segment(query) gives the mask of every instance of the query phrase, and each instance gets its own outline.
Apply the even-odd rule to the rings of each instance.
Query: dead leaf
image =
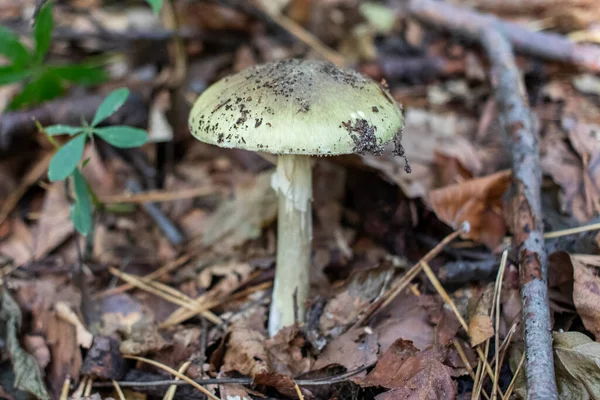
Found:
[[[0,314],[0,318],[3,322],[6,333],[6,348],[12,360],[12,365],[15,376],[14,381],[15,387],[28,392],[43,400],[49,400],[50,397],[45,387],[42,373],[37,363],[35,358],[23,350],[20,345],[18,337],[22,321],[22,314],[17,304],[10,295],[6,288],[2,288],[1,293]]]
[[[490,310],[493,304],[494,284],[490,283],[477,301],[476,305],[468,312],[468,331],[471,346],[474,347],[484,342],[495,334],[492,320],[490,316]]]
[[[215,293],[215,297],[231,292],[233,288],[237,288],[242,280],[246,280],[254,269],[247,263],[232,262],[228,263],[221,263],[212,265],[203,269],[198,275],[196,279],[198,286],[205,289],[209,288],[216,279],[218,282],[212,289]],[[219,290],[215,290],[218,286]]]
[[[223,202],[214,214],[207,219],[202,240],[204,245],[210,246],[219,242],[219,246],[225,248],[238,246],[249,240],[260,236],[262,228],[275,220],[277,212],[277,197],[270,183],[272,171],[267,171],[257,176],[251,187],[238,188],[234,200]]]
[[[125,372],[125,361],[119,349],[119,343],[116,339],[106,336],[95,336],[91,347],[87,353],[83,363],[81,371],[82,375],[90,376],[103,379],[113,379],[117,380],[122,378]]]
[[[250,389],[248,389],[241,385],[235,384],[227,384],[225,385],[219,385],[219,394],[222,399],[249,400],[253,399],[249,393]]]
[[[379,157],[367,155],[361,157],[365,164],[381,172],[386,178],[400,187],[406,196],[410,198],[425,198],[431,190],[437,188],[439,184],[436,179],[439,167],[435,164],[436,155],[440,154],[450,158],[454,158],[467,170],[474,175],[479,175],[487,170],[498,171],[497,165],[504,155],[498,148],[497,144],[489,144],[477,149],[473,143],[472,134],[477,131],[477,120],[454,113],[437,113],[417,108],[410,108],[405,111],[405,132],[411,132],[402,136],[402,143],[408,156],[412,170],[411,174],[407,174],[404,169],[404,160],[400,157],[390,156],[386,153]],[[486,151],[492,151],[497,159],[491,160],[484,165],[482,161]]]
[[[556,377],[559,394],[559,398],[564,399],[596,399],[600,398],[600,344],[593,341],[584,334],[577,332],[565,332],[563,333],[553,332],[553,341]]]
[[[150,352],[156,352],[163,349],[169,345],[169,344],[158,330],[158,327],[153,323],[140,323],[134,325],[126,340],[122,341],[120,345],[120,350],[123,354],[130,355],[143,355]]]
[[[274,373],[263,373],[254,377],[254,383],[258,385],[263,385],[273,387],[282,394],[293,398],[297,398],[297,394],[294,381],[291,376]]]
[[[380,398],[389,399],[397,398],[410,399],[454,399],[456,395],[456,385],[451,376],[451,368],[443,364],[448,350],[441,347],[433,347],[420,351],[414,347],[410,341],[405,341],[400,339],[393,344],[381,357],[374,369],[368,374],[366,378],[358,383],[362,386],[381,386],[394,391]]]
[[[484,177],[474,179],[432,191],[429,195],[428,202],[438,217],[453,228],[458,230],[464,222],[468,222],[470,229],[468,233],[462,234],[463,238],[482,242],[490,248],[496,247],[504,238],[506,230],[502,213],[502,197],[510,182],[511,172],[506,170]]]
[[[269,356],[265,347],[266,337],[259,332],[248,329],[236,329],[229,333],[227,341],[227,349],[225,355],[221,372],[225,372],[236,371],[247,376],[254,377],[262,373],[268,373],[271,369]]]
[[[345,331],[350,324],[354,323],[357,318],[376,297],[380,295],[391,278],[392,270],[383,266],[382,268],[374,268],[367,270],[355,272],[348,278],[343,288],[340,289],[337,294],[328,301],[319,320],[319,327],[321,332],[325,335],[335,337]]]
[[[69,204],[65,192],[65,187],[64,182],[55,182],[48,187],[41,212],[34,238],[35,253],[34,258],[39,260],[62,243],[72,234],[74,230],[70,215]]]
[[[142,304],[128,294],[123,293],[101,299],[99,306],[99,311],[101,315],[101,326],[97,328],[94,332],[99,335],[111,336],[120,333],[126,337],[130,335],[136,324],[141,325],[150,324],[154,322],[153,314]]]
[[[377,359],[379,348],[376,334],[370,333],[363,328],[358,328],[349,331],[331,341],[319,356],[313,367],[315,371],[333,365],[340,365],[346,368],[346,370],[353,370],[360,367],[373,364]]]
[[[386,309],[381,311],[372,325],[374,330],[378,335],[381,352],[385,352],[397,339],[403,339],[412,342],[417,349],[421,350],[433,344],[435,340],[435,328],[430,322],[430,314],[427,308],[423,306],[431,299],[428,295],[415,296],[412,292],[409,291],[396,298]],[[454,338],[455,333],[451,336]]]
[[[600,398],[600,343],[592,341],[589,337],[579,332],[573,331],[569,332],[553,332],[553,348],[555,373],[559,399],[579,399],[584,400]],[[514,393],[518,399],[526,399],[526,386],[524,369],[522,368],[517,378]],[[522,347],[513,346],[509,361],[511,369],[514,373],[522,355]]]
[[[598,274],[600,271],[600,256],[571,255],[571,259],[573,266],[574,279],[573,294],[573,298],[576,310],[581,318],[586,329],[593,333],[598,341],[600,339],[600,310],[598,306],[600,303],[600,278]]]
[[[306,340],[298,325],[291,325],[279,331],[277,335],[267,340],[265,346],[268,352],[272,368],[274,372],[284,375],[295,376],[302,374],[311,370],[312,358],[304,354],[303,349],[306,344]]]
[[[16,298],[19,304],[23,309],[32,312],[32,332],[43,335],[50,350],[51,360],[48,370],[48,380],[51,391],[55,395],[61,392],[62,386],[66,377],[70,376],[75,385],[77,382],[82,361],[81,351],[77,339],[76,327],[59,317],[53,306],[59,302],[63,302],[73,309],[79,312],[81,305],[81,294],[77,288],[70,284],[66,284],[66,278],[51,276],[45,279],[20,281],[14,279],[10,282],[16,290]]]
[[[39,335],[25,335],[23,342],[25,350],[29,353],[34,356],[41,370],[44,370],[50,361],[50,353],[47,345],[43,337]]]
[[[0,254],[8,257],[12,259],[15,266],[20,266],[26,264],[34,258],[33,236],[27,225],[25,225],[23,221],[19,219],[12,220],[12,234],[9,239],[1,243],[0,244]]]

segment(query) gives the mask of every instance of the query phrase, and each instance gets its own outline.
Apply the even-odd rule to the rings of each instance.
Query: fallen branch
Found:
[[[424,1],[412,1],[410,6],[412,15],[418,19],[430,25],[448,30],[474,42],[479,42],[481,38],[481,29],[485,27],[493,27],[497,31],[503,34],[517,52],[551,61],[562,62],[572,64],[586,70],[594,72],[600,72],[600,46],[574,43],[564,36],[552,33],[532,31],[522,25],[502,20],[492,15],[480,13],[441,2],[426,0]]]
[[[582,54],[574,56],[573,47],[567,52],[550,52],[547,44],[532,45],[543,39],[560,49],[563,38],[554,35],[533,33],[517,25],[504,23],[493,17],[479,14],[428,0],[414,1],[410,3],[411,14],[421,21],[467,37],[482,44],[491,64],[491,81],[500,116],[512,148],[515,193],[513,199],[514,218],[512,228],[517,248],[523,309],[524,336],[526,349],[526,370],[528,398],[558,399],[554,370],[551,329],[547,284],[547,258],[544,242],[541,202],[541,173],[538,138],[534,126],[534,119],[526,100],[523,81],[517,68],[511,45],[512,41],[516,48],[548,58],[560,56],[560,61],[568,61],[589,67],[600,68],[600,58],[593,64],[581,64]]]

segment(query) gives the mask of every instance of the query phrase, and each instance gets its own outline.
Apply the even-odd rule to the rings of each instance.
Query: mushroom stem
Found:
[[[296,155],[279,155],[277,159],[277,166],[276,171],[272,177],[272,185],[278,194],[278,233],[276,271],[268,327],[270,336],[274,336],[282,328],[304,320],[305,304],[310,287],[309,276],[311,265],[312,217],[311,203],[312,199],[312,164],[310,156]]]

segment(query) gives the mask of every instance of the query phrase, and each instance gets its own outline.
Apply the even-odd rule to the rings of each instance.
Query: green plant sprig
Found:
[[[92,225],[92,205],[98,201],[85,179],[82,170],[90,159],[82,160],[86,141],[95,136],[118,148],[132,148],[144,145],[148,140],[148,136],[145,130],[124,125],[116,126],[100,127],[99,124],[115,113],[125,102],[129,95],[129,89],[121,88],[110,93],[103,101],[96,111],[91,124],[84,120],[81,126],[59,125],[48,126],[43,130],[51,142],[55,144],[54,136],[61,135],[67,135],[73,137],[57,149],[49,164],[48,176],[51,181],[60,181],[68,178],[72,178],[75,201],[71,208],[71,218],[75,227],[82,235],[86,235],[90,232]]]
[[[25,82],[22,91],[12,99],[7,109],[15,109],[38,104],[57,97],[63,94],[67,82],[83,85],[93,85],[103,82],[107,79],[107,75],[103,69],[97,65],[90,63],[80,63],[65,65],[57,65],[44,63],[50,47],[54,23],[51,2],[47,2],[41,8],[36,18],[33,29],[34,49],[29,49],[23,44],[16,33],[0,25],[0,54],[9,59],[10,65],[0,65],[0,85],[21,82]]]

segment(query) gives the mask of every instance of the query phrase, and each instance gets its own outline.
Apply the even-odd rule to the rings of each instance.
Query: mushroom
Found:
[[[235,148],[277,155],[276,170],[272,177],[272,187],[278,192],[278,222],[276,271],[268,327],[269,333],[272,337],[282,328],[304,320],[305,306],[309,291],[309,274],[311,265],[312,215],[311,211],[312,191],[312,165],[314,156],[329,156],[356,153],[381,155],[384,145],[394,140],[397,154],[403,156],[400,138],[403,122],[402,111],[384,87],[353,71],[341,69],[328,62],[290,59],[256,66],[222,79],[211,86],[196,100],[189,117],[190,131],[198,140],[225,148]]]

